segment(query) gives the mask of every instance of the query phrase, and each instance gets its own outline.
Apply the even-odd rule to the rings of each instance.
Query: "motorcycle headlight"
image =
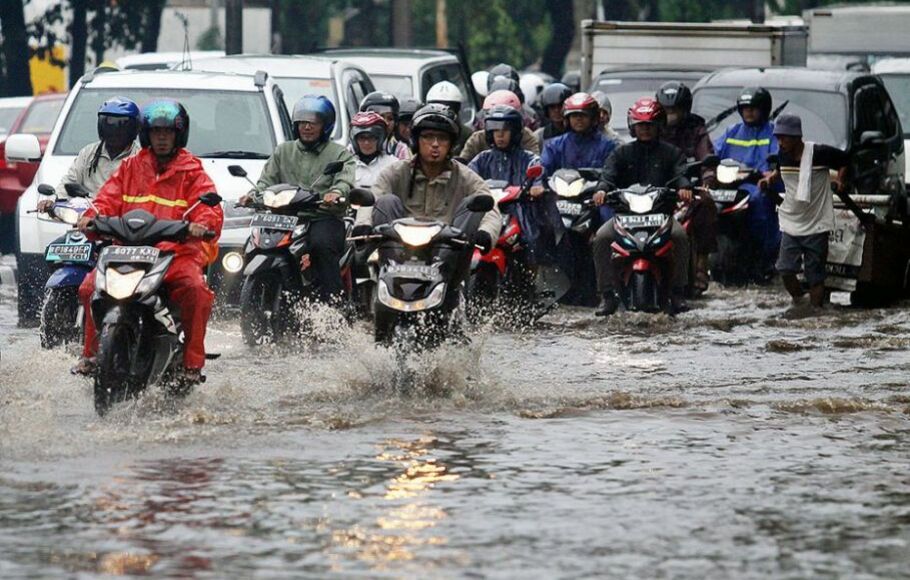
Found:
[[[263,204],[268,207],[273,208],[280,208],[289,204],[293,199],[297,193],[297,189],[288,189],[278,192],[266,191],[263,195]]]
[[[106,281],[105,288],[106,293],[113,298],[118,299],[123,299],[132,295],[145,274],[144,270],[135,270],[126,274],[122,274],[113,268],[108,268],[105,274]]]
[[[442,231],[442,227],[438,225],[424,226],[411,226],[403,224],[395,224],[394,229],[404,244],[413,247],[419,247],[428,244],[436,235]]]
[[[720,164],[716,170],[716,178],[719,183],[729,184],[735,182],[738,178],[740,169],[738,165],[730,165]]]
[[[65,223],[70,225],[74,225],[78,222],[81,212],[71,207],[58,205],[54,207],[53,211],[56,218]]]
[[[657,192],[654,192],[646,194],[640,194],[624,193],[623,195],[631,211],[635,213],[642,214],[650,212],[653,208],[653,204],[657,196]]]
[[[225,271],[232,274],[239,272],[243,267],[244,260],[242,255],[236,252],[227,252],[222,259],[222,265]]]
[[[551,188],[556,192],[558,196],[565,198],[571,198],[579,196],[583,191],[585,184],[584,180],[581,179],[577,179],[571,182],[567,182],[558,177],[554,177],[550,182]]]

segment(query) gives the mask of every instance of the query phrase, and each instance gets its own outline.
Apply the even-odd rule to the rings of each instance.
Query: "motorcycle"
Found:
[[[548,187],[558,196],[557,207],[566,230],[568,257],[565,266],[571,277],[571,289],[563,298],[563,302],[577,305],[592,306],[596,304],[596,293],[594,285],[595,276],[591,243],[591,239],[602,221],[597,208],[591,200],[598,187],[602,174],[601,169],[591,168],[580,169],[559,169],[548,180]]]
[[[612,244],[612,265],[617,273],[617,283],[621,302],[626,310],[649,312],[671,312],[670,301],[670,275],[672,268],[673,247],[671,236],[677,200],[676,192],[670,188],[637,184],[627,188],[613,191],[607,195],[606,202],[616,213],[614,218],[615,240]]]
[[[246,204],[256,211],[251,222],[252,231],[244,250],[245,265],[241,290],[241,329],[244,342],[251,346],[286,336],[299,330],[297,318],[294,314],[295,305],[315,297],[318,291],[318,282],[311,267],[309,254],[311,245],[310,232],[311,220],[300,217],[300,213],[315,210],[323,203],[318,193],[312,189],[320,178],[338,173],[343,167],[343,162],[334,162],[327,165],[323,173],[309,187],[281,184],[263,190],[262,201]],[[352,265],[355,249],[353,243],[347,241],[340,263],[345,292],[349,301],[352,289]],[[364,206],[373,205],[373,196],[368,190],[353,189],[350,198],[353,204]],[[248,178],[242,166],[229,166],[229,172],[236,177]],[[346,219],[346,238],[350,238],[354,220]]]
[[[182,220],[160,220],[145,210],[131,210],[121,217],[95,216],[92,229],[95,233],[120,243],[105,247],[100,253],[95,274],[95,291],[91,303],[92,315],[99,329],[99,344],[94,382],[94,405],[97,413],[103,416],[113,404],[135,396],[152,385],[163,384],[172,394],[183,395],[191,386],[175,380],[183,361],[184,337],[179,318],[169,300],[162,282],[174,258],[174,253],[159,250],[154,245],[166,241],[182,242],[188,237],[190,224],[185,218],[200,204],[216,207],[222,200],[217,193],[211,192],[204,195],[184,213]],[[216,232],[206,231],[203,239],[214,239]]]
[[[500,237],[492,250],[485,254],[475,249],[471,266],[469,315],[478,320],[482,315],[491,313],[497,300],[502,299],[511,312],[513,318],[518,318],[520,323],[530,323],[549,312],[570,287],[569,279],[558,267],[545,265],[534,268],[527,262],[527,250],[520,220],[517,214],[518,203],[527,200],[531,184],[543,175],[542,166],[534,166],[527,169],[525,182],[520,186],[510,186],[504,181],[488,180],[487,184],[502,214],[502,227]]]
[[[752,242],[748,227],[749,198],[751,190],[763,176],[760,172],[732,159],[724,159],[718,165],[716,171],[717,188],[708,190],[716,204],[718,215],[718,251],[709,257],[709,267],[712,279],[724,285],[743,285],[753,281],[759,281],[765,277],[761,269],[762,258],[760,249]]]
[[[370,266],[375,269],[376,282],[373,299],[374,339],[378,343],[389,344],[395,341],[399,344],[410,342],[420,348],[435,348],[450,336],[458,334],[464,313],[465,281],[457,279],[462,271],[467,270],[472,244],[462,230],[439,221],[416,218],[403,218],[374,228],[374,233],[359,238],[379,242],[377,261]],[[483,214],[491,210],[495,202],[490,195],[475,195],[468,198],[467,208],[478,223]]]
[[[84,279],[94,268],[103,242],[90,240],[81,232],[74,228],[53,241],[45,250],[45,259],[52,273],[45,285],[45,293],[40,312],[39,338],[42,349],[51,349],[66,343],[78,342],[81,338],[84,314],[77,292]],[[54,221],[74,226],[83,212],[90,208],[87,200],[89,193],[85,188],[77,184],[65,184],[70,199],[56,202],[46,213]],[[49,197],[57,196],[54,188],[44,183],[37,187],[40,194]]]

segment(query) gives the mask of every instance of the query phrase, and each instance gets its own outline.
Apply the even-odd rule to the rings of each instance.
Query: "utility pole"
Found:
[[[227,55],[236,54],[241,54],[243,51],[242,41],[243,31],[243,4],[242,0],[225,0],[225,51]]]
[[[411,21],[411,0],[392,0],[391,4],[392,6],[391,18],[392,22],[392,34],[393,46],[398,47],[408,47],[412,44]]]
[[[448,48],[448,38],[446,0],[436,0],[436,44],[437,48]]]

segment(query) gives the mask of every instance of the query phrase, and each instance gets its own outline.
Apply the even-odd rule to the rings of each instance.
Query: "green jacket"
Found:
[[[319,144],[310,151],[305,148],[300,140],[279,144],[263,169],[257,185],[261,189],[277,184],[286,183],[306,187],[313,185],[313,189],[321,195],[331,192],[336,192],[346,199],[355,183],[355,158],[346,148],[331,141]],[[330,215],[338,217],[343,216],[349,204],[345,203],[320,208],[314,215]],[[326,166],[333,161],[344,161],[344,169],[335,175],[320,177]]]

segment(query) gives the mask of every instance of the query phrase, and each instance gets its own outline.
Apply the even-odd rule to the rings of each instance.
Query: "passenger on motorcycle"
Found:
[[[429,104],[419,110],[415,116],[412,127],[412,150],[416,156],[410,161],[398,161],[380,174],[373,187],[373,193],[378,197],[370,212],[358,212],[358,219],[362,223],[369,218],[374,226],[411,216],[440,220],[459,228],[487,253],[500,233],[501,221],[500,211],[495,206],[478,221],[466,207],[465,199],[474,194],[490,194],[489,187],[472,169],[452,160],[453,146],[459,134],[459,125],[456,117],[449,107],[437,104]],[[467,273],[470,262],[468,251],[462,279]]]
[[[624,139],[611,127],[612,111],[612,104],[607,94],[601,91],[595,91],[590,95],[598,102],[599,110],[599,122],[605,135],[618,144],[624,143]]]
[[[731,158],[742,163],[750,168],[767,174],[769,170],[767,157],[778,152],[778,142],[773,133],[773,124],[770,119],[772,108],[772,97],[766,89],[759,87],[746,87],[741,93],[736,102],[736,107],[743,121],[730,127],[714,143],[717,154],[721,160]],[[754,244],[761,248],[760,274],[766,277],[770,276],[779,246],[780,234],[774,203],[755,186],[747,185],[750,190],[748,216],[750,235]]]
[[[563,103],[573,94],[569,88],[561,83],[552,83],[543,90],[540,97],[540,103],[544,116],[544,125],[534,133],[542,146],[547,141],[568,131],[567,121],[563,116]]]
[[[185,148],[189,137],[190,118],[182,105],[172,100],[159,100],[146,105],[142,112],[140,134],[141,152],[125,160],[99,191],[94,202],[99,215],[120,216],[137,209],[148,211],[159,219],[180,220],[187,209],[195,204],[203,194],[215,191],[215,186],[204,170],[202,162]],[[188,239],[182,243],[162,242],[156,245],[160,250],[174,253],[175,257],[163,280],[171,300],[178,306],[185,334],[184,379],[189,384],[200,382],[202,369],[205,363],[205,333],[214,298],[202,274],[209,258],[201,238],[210,229],[220,235],[223,219],[222,208],[200,204],[185,218],[190,222]],[[91,316],[90,302],[94,291],[95,274],[86,277],[78,292],[86,313],[83,356],[73,372],[87,374],[93,370],[93,357],[97,348],[96,328]],[[89,208],[77,223],[80,230],[88,232],[96,212]]]
[[[396,128],[396,138],[409,147],[411,130],[411,124],[413,117],[417,110],[421,107],[421,103],[415,99],[411,98],[407,98],[400,101],[399,118]],[[407,154],[410,156],[410,149]]]
[[[287,183],[312,188],[322,196],[323,204],[311,215],[307,216],[311,221],[310,230],[312,249],[310,264],[319,283],[319,299],[325,304],[334,304],[340,301],[343,289],[340,267],[340,260],[345,248],[345,226],[343,220],[348,205],[340,200],[347,197],[355,181],[356,165],[354,156],[344,147],[330,140],[336,119],[335,108],[325,96],[306,95],[295,104],[292,119],[297,140],[280,144],[264,166],[257,185],[260,191],[273,185]],[[344,162],[343,170],[333,175],[323,175],[326,165],[337,161]],[[246,204],[250,197],[259,198],[261,193],[254,191],[240,199],[240,204]]]
[[[122,97],[113,97],[102,104],[98,111],[97,130],[99,141],[91,143],[82,148],[57,187],[56,192],[58,199],[65,199],[67,195],[65,189],[65,184],[79,184],[94,194],[98,191],[124,160],[138,152],[140,148],[136,140],[139,132],[140,120],[140,109],[132,100]],[[37,203],[37,210],[44,213],[54,205],[54,200],[42,199]]]
[[[400,118],[400,107],[399,100],[393,94],[375,91],[366,95],[361,102],[359,110],[363,112],[374,112],[383,118],[387,126],[387,137],[384,144],[384,152],[402,160],[410,158],[410,151],[406,143],[400,141],[396,138],[398,125]]]
[[[487,137],[487,130],[484,128],[473,133],[467,141],[457,157],[465,162],[470,162],[480,153],[487,150],[492,146]],[[520,102],[517,96],[510,91],[502,90],[496,90],[485,98],[483,105],[484,116],[493,108],[497,106],[507,106],[520,111]],[[520,134],[520,147],[537,155],[540,153],[540,144],[534,132],[522,125]]]
[[[662,140],[676,146],[684,152],[687,162],[702,161],[715,152],[704,119],[691,112],[692,102],[692,92],[683,82],[671,81],[662,85],[657,92],[656,98],[666,112],[667,122],[660,136]],[[707,191],[703,191],[700,197],[692,201],[692,240],[696,251],[694,288],[697,293],[702,293],[707,290],[709,284],[708,267],[708,254],[717,251],[717,207]],[[701,182],[704,187],[714,187],[714,167],[702,167],[701,172]]]
[[[355,115],[351,123],[350,150],[354,153],[356,165],[355,174],[355,183],[357,187],[370,188],[381,171],[395,162],[398,158],[386,152],[385,145],[387,134],[387,125],[385,120],[375,112],[360,112]]]
[[[540,164],[539,156],[523,148],[520,142],[523,128],[521,113],[510,105],[496,105],[487,111],[484,121],[486,139],[491,148],[481,153],[470,162],[469,167],[485,180],[502,181],[513,187],[525,184],[527,168]],[[556,203],[555,194],[546,191],[542,183],[542,179],[538,179],[529,189],[530,198],[512,206],[522,227],[523,239],[529,250],[529,264],[555,260],[556,232],[563,229]]]
[[[684,176],[686,164],[683,152],[676,147],[660,140],[659,136],[665,121],[665,114],[660,104],[654,98],[646,97],[638,100],[629,110],[627,116],[630,133],[636,140],[620,146],[610,155],[604,167],[602,189],[593,196],[594,204],[602,205],[606,198],[606,192],[627,187],[636,184],[675,187],[681,200],[691,202],[692,194],[689,181]],[[594,313],[598,316],[607,316],[616,311],[618,300],[615,290],[616,276],[612,261],[612,244],[614,240],[614,220],[611,219],[598,230],[593,243],[593,251],[597,277],[597,288],[603,299]],[[686,233],[680,224],[674,220],[671,232],[673,247],[673,266],[670,275],[673,310],[678,311],[684,308],[683,295],[687,280],[689,245]]]
[[[426,97],[426,104],[438,104],[446,106],[453,112],[457,120],[460,114],[463,96],[461,92],[456,85],[448,81],[442,81],[432,86],[429,90]],[[458,137],[453,144],[454,150],[454,155],[458,155],[473,132],[471,128],[457,121],[459,132]]]
[[[608,139],[599,126],[600,110],[597,101],[587,93],[576,93],[565,101],[562,113],[569,127],[569,132],[549,140],[545,143],[542,155],[542,162],[548,176],[560,169],[567,168],[572,169],[602,167],[608,157],[617,146],[617,142]]]

